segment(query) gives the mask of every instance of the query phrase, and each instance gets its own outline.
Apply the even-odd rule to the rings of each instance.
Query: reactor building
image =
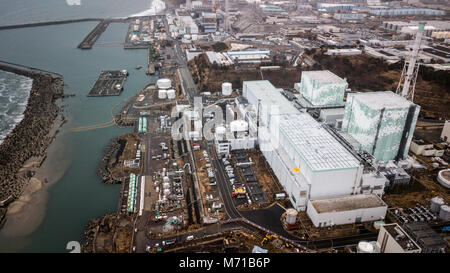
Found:
[[[413,135],[414,130],[421,107],[413,103],[401,96],[389,91],[379,92],[350,93],[347,97],[344,116],[342,124],[342,131],[346,132],[359,142],[361,149],[373,155],[377,161],[386,162],[392,160],[397,160],[406,158]]]
[[[346,79],[343,79],[331,72],[327,70],[321,71],[303,71],[301,77],[301,82],[294,85],[294,88],[301,93],[301,94],[308,102],[314,106],[339,105],[344,105],[344,95],[346,90],[348,86]]]
[[[320,123],[307,113],[301,111],[267,80],[259,81],[243,81],[242,94],[248,105],[242,115],[248,123],[250,132],[257,127],[257,142],[261,151],[282,185],[295,209],[307,212],[316,226],[327,226],[365,221],[369,219],[374,221],[384,218],[387,207],[378,196],[382,195],[387,179],[382,175],[371,170],[366,169],[364,164],[336,138]],[[316,207],[322,207],[326,203],[328,207],[338,206],[343,209],[327,211]],[[337,217],[343,219],[341,222],[336,221]],[[346,82],[342,82],[342,86],[346,86]]]

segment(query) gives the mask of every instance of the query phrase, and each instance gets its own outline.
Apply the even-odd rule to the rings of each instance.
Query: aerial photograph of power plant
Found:
[[[395,253],[440,256],[450,252],[450,0],[125,0],[0,0],[0,253],[118,253],[141,254],[151,260],[167,256],[179,269],[275,268],[283,255],[294,261],[303,255],[316,254],[328,256]],[[211,261],[198,258],[205,253],[212,255]]]

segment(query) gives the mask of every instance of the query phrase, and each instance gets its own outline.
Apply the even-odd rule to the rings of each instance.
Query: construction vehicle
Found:
[[[232,195],[234,197],[240,198],[244,198],[246,197],[246,193],[247,193],[246,189],[242,187],[240,187],[233,190]]]
[[[278,239],[278,236],[271,234],[266,234],[266,235],[261,242],[261,246],[263,246],[267,243],[270,242],[275,239]]]
[[[285,246],[285,248],[290,249],[294,247],[292,244],[288,243],[286,243]]]

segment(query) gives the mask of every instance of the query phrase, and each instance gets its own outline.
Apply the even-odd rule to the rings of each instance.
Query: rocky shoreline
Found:
[[[111,169],[116,165],[125,145],[125,141],[119,137],[111,140],[108,144],[104,151],[103,157],[99,164],[97,172],[102,179],[102,182],[106,184],[118,184],[122,183],[123,178],[117,178],[112,174]]]
[[[4,219],[7,210],[5,209],[10,203],[19,198],[30,178],[34,175],[32,171],[20,171],[24,165],[26,161],[32,158],[39,158],[41,164],[45,160],[47,148],[55,136],[49,134],[60,112],[60,108],[56,103],[57,99],[63,98],[63,87],[64,83],[62,78],[57,76],[53,76],[47,73],[41,73],[24,68],[23,70],[15,67],[0,65],[0,69],[6,71],[29,77],[33,79],[27,106],[25,111],[23,120],[18,124],[4,140],[0,147],[0,209],[0,219]]]

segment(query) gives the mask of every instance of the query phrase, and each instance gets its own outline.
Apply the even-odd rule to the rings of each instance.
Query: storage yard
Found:
[[[125,70],[120,70],[118,71],[103,71],[95,83],[88,95],[90,97],[115,96],[119,96],[123,89],[123,85],[129,73]]]

